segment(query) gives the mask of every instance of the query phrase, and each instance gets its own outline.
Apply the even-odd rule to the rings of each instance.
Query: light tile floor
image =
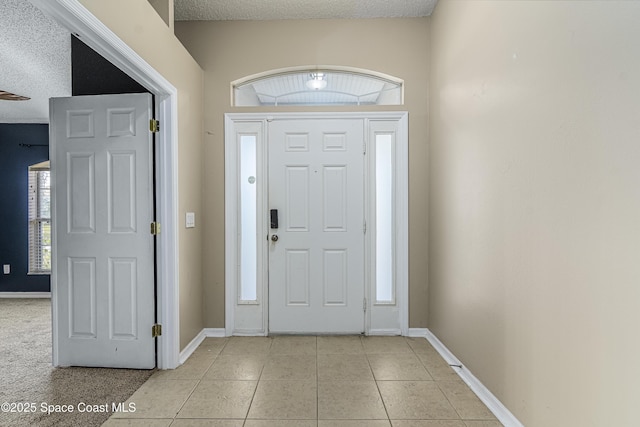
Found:
[[[277,336],[262,337],[207,338],[184,364],[176,370],[156,372],[128,401],[136,404],[136,412],[114,414],[103,426],[193,427],[198,426],[233,427],[497,427],[502,425],[424,338],[339,336]]]

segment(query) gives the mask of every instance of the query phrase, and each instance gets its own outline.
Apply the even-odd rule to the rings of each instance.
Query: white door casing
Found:
[[[148,128],[152,103],[150,94],[128,94],[73,97],[51,99],[50,106],[51,162],[54,187],[52,198],[54,219],[53,299],[54,310],[58,313],[53,335],[59,366],[92,366],[149,369],[155,367],[155,344],[150,332],[155,319],[154,280],[154,243],[148,226],[153,221],[152,136]]]
[[[366,306],[364,333],[371,335],[406,335],[408,331],[408,112],[392,112],[330,113],[326,112],[306,113],[225,113],[225,323],[226,335],[267,335],[269,331],[269,257],[272,244],[268,239],[271,235],[269,227],[269,209],[273,207],[268,204],[268,128],[278,121],[331,120],[338,121],[352,119],[361,121],[364,134],[366,153],[364,167],[364,217],[367,222],[364,247],[364,290],[366,298]],[[392,188],[393,248],[392,253],[393,299],[377,301],[376,264],[376,146],[379,135],[390,135],[392,143],[390,159],[393,177]],[[257,266],[256,300],[244,300],[240,297],[241,257],[241,183],[246,177],[240,177],[240,141],[247,136],[255,137],[257,142],[256,161],[257,173],[255,182],[257,186]],[[321,197],[317,193],[311,197]]]
[[[268,124],[269,166],[269,208],[278,210],[279,228],[270,230],[269,257],[269,331],[277,333],[360,333],[364,332],[364,143],[363,121],[357,119],[299,120],[275,121]]]

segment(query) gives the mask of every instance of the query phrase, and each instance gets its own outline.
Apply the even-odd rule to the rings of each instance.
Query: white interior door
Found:
[[[151,332],[155,320],[154,281],[154,242],[149,227],[153,220],[152,135],[148,129],[152,102],[150,94],[85,96],[52,99],[50,105],[51,158],[54,187],[54,262],[52,280],[54,320],[53,330],[54,346],[54,363],[59,366],[89,366],[131,368],[153,368],[155,364],[155,344]]]
[[[276,333],[360,333],[364,331],[364,156],[363,120],[356,119],[274,120],[269,126],[269,208],[278,210],[278,228],[270,229],[269,272],[269,331]]]

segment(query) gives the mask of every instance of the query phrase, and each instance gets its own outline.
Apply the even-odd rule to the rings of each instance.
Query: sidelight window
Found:
[[[240,135],[240,207],[241,217],[240,262],[241,266],[240,273],[240,301],[247,302],[257,301],[257,281],[258,245],[257,186],[256,180],[257,174],[257,135]]]
[[[376,235],[375,252],[375,287],[376,303],[388,304],[395,302],[394,276],[394,261],[395,257],[394,250],[395,245],[394,238],[394,194],[393,190],[394,184],[393,172],[394,156],[393,134],[376,134],[375,141],[375,213]]]

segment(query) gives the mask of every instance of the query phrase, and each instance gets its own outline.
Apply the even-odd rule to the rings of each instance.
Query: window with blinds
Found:
[[[51,274],[51,220],[50,197],[50,174],[48,162],[29,167],[29,199],[29,226],[29,274]]]

